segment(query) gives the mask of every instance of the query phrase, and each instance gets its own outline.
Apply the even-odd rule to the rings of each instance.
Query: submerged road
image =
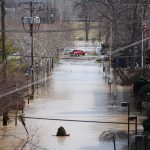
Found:
[[[47,118],[58,119],[77,120],[81,120],[111,122],[127,122],[127,109],[120,106],[121,101],[129,101],[131,96],[130,87],[115,84],[119,78],[115,77],[112,85],[111,92],[107,80],[105,73],[103,73],[102,68],[95,60],[84,60],[62,59],[59,64],[54,70],[46,84],[45,87],[38,90],[38,94],[34,100],[30,101],[29,106],[27,103],[24,115],[26,117]],[[36,149],[61,150],[113,150],[113,142],[99,142],[99,136],[102,132],[111,128],[119,130],[127,131],[127,125],[113,124],[105,123],[83,122],[56,120],[32,119],[26,118],[25,120],[27,129],[29,130],[31,141],[27,145],[25,149],[30,150],[31,145]],[[23,127],[19,121],[18,127],[10,126],[6,128],[6,134],[14,135],[17,137],[26,139],[27,137],[26,133]],[[12,144],[14,147],[20,143],[19,139],[10,136],[1,138],[1,142],[5,141],[9,144],[2,144],[0,149],[4,150],[12,148]],[[63,137],[55,137],[58,127],[63,126],[66,130],[66,132],[71,136]],[[117,150],[122,150],[122,146],[127,145],[127,141],[116,142]],[[118,94],[114,98],[114,93]]]

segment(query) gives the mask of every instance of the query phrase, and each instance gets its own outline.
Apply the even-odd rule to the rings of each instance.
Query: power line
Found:
[[[138,41],[137,41],[133,43],[123,47],[116,50],[112,51],[112,54],[119,53],[117,52],[124,51],[126,49],[134,46],[141,43],[143,41],[141,40],[140,40]],[[150,37],[148,37],[142,40],[144,41],[146,41],[150,39]]]
[[[59,121],[74,122],[79,122],[88,123],[92,123],[107,124],[115,124],[125,125],[129,124],[126,122],[120,122],[106,121],[97,121],[85,120],[81,120],[67,119],[52,118],[35,117],[31,117],[25,116],[27,117],[21,117],[27,119],[40,120],[44,120]],[[138,125],[142,125],[142,123],[137,123]],[[131,124],[136,124],[134,123],[129,123]]]
[[[39,83],[45,82],[45,80],[47,80],[51,78],[50,76],[48,77],[44,77],[46,78],[40,79],[40,80],[35,82],[35,81],[30,84],[26,85],[23,86],[15,89],[7,92],[3,94],[0,95],[0,98],[7,96],[8,96],[15,93],[23,90],[29,87],[31,87],[31,86],[36,84]]]

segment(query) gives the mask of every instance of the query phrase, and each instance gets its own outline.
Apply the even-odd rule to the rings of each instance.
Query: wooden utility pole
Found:
[[[35,88],[33,87],[35,87],[34,82],[34,55],[33,48],[34,44],[33,41],[34,43],[33,38],[33,33],[37,32],[39,28],[40,22],[40,17],[34,16],[33,17],[35,9],[35,4],[38,4],[40,3],[38,2],[35,3],[34,0],[29,1],[31,2],[24,2],[24,4],[29,4],[30,16],[26,17],[22,17],[22,20],[23,26],[26,32],[28,32],[30,35],[30,42],[31,58],[31,64],[30,68],[31,74],[31,92],[30,99],[33,99],[34,97],[34,92]]]
[[[143,15],[143,9],[144,9],[142,5],[141,4],[142,12],[142,16],[141,20],[142,24],[142,42],[141,55],[141,66],[143,70],[144,66],[144,39],[143,41],[144,38],[144,34],[143,29],[144,31],[143,24],[144,26],[143,20],[144,22]]]
[[[6,40],[5,37],[5,0],[0,0],[1,6],[1,31],[2,29],[1,35],[2,49],[2,68],[3,80],[5,84],[7,77],[7,72],[6,74],[7,65],[6,67],[7,63],[6,49],[5,40]],[[3,125],[6,126],[7,126],[8,114],[8,112],[6,111],[4,112],[3,113]]]
[[[6,55],[5,40],[5,9],[4,4],[5,6],[5,0],[1,0],[1,24],[2,34],[1,32],[2,40],[2,60],[4,68],[5,70],[6,68],[5,69],[6,66]]]
[[[112,55],[111,57],[112,49],[112,23],[111,21],[110,30],[110,39],[109,52],[109,76],[111,73],[111,65],[112,57],[111,59]]]
[[[111,77],[111,65],[112,57],[111,59],[112,55],[111,57],[112,47],[112,23],[111,21],[110,30],[110,38],[109,51],[109,74],[108,83],[110,86],[110,93],[111,91],[111,86],[112,82]]]
[[[31,76],[32,75],[31,79],[32,77],[31,81],[32,79],[32,84],[31,89],[32,95],[31,93],[32,100],[34,97],[34,69],[33,71],[34,63],[34,59],[33,54],[34,56],[33,49],[33,24],[32,23],[28,24],[30,25],[30,35],[31,49],[31,74],[32,72]],[[33,17],[33,13],[34,9],[33,11],[34,7],[33,9],[33,3],[34,2],[30,1],[30,17]]]

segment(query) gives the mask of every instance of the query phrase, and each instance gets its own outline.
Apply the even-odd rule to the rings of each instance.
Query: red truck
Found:
[[[74,51],[70,52],[70,55],[73,56],[80,56],[80,55],[84,56],[85,54],[85,52],[81,50],[72,50]]]

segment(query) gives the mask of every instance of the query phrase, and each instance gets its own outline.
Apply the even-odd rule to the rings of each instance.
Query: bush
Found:
[[[145,94],[150,92],[150,83],[146,84],[145,85],[141,87],[140,93]]]
[[[66,136],[66,132],[64,128],[64,126],[63,128],[62,126],[58,128],[57,135],[55,136]]]
[[[143,124],[144,131],[147,131],[145,132],[150,131],[150,104],[148,104],[148,106],[146,110],[146,113],[147,119],[144,120],[142,124]]]
[[[137,80],[134,82],[133,89],[133,91],[134,95],[138,95],[141,89],[144,85],[148,83],[147,80],[141,78]]]
[[[144,131],[150,131],[150,119],[148,118],[149,119],[145,119],[142,124],[143,124]]]

